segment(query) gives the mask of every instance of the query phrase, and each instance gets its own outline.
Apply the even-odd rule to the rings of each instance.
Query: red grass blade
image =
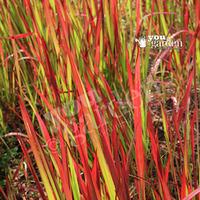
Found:
[[[186,197],[182,200],[190,200],[194,198],[194,197],[200,193],[200,187],[197,188],[197,189],[192,192]]]
[[[136,160],[137,172],[138,176],[144,178],[145,174],[144,175],[145,169],[145,159],[143,143],[142,134],[142,127],[141,108],[141,89],[140,70],[140,49],[138,49],[138,51],[136,61],[135,71],[134,84],[133,83],[132,73],[128,59],[128,54],[126,51],[126,58],[128,75],[128,79],[129,89],[131,97],[134,110],[134,124],[135,142],[135,148]],[[140,199],[145,199],[145,182],[141,179],[139,182],[139,193]]]

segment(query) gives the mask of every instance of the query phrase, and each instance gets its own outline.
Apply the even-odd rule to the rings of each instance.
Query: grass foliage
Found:
[[[200,110],[200,1],[196,0],[167,1],[151,0],[82,0],[0,0],[0,114],[1,140],[3,146],[9,137],[17,138],[22,150],[22,155],[15,173],[9,172],[5,187],[0,189],[3,198],[10,200],[16,199],[19,192],[18,188],[13,186],[15,178],[21,169],[25,166],[24,175],[27,179],[31,175],[36,187],[36,191],[42,199],[57,200],[102,200],[111,199],[128,200],[132,199],[147,200],[167,200],[200,199],[199,193],[200,177]],[[163,35],[182,41],[182,48],[140,48],[134,39],[150,35]]]

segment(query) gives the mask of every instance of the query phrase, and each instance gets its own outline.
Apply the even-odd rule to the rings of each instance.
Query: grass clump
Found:
[[[0,125],[2,130],[1,139],[8,146],[13,156],[17,157],[11,141],[7,138],[13,138],[21,148],[20,156],[14,166],[8,166],[15,171],[9,170],[5,184],[0,189],[3,198],[11,200],[20,197],[26,199],[31,198],[35,199],[39,198],[52,200],[107,199],[115,200],[138,199],[143,200],[154,199],[158,200],[185,199],[199,199],[200,168],[199,109],[200,39],[200,18],[199,13],[200,5],[199,1],[142,1],[92,0],[78,1],[45,0],[41,1],[19,0],[7,1],[0,1],[0,96]],[[174,41],[181,41],[181,48],[155,46],[155,36],[164,36]],[[142,48],[141,37],[146,39],[146,48]],[[3,155],[0,163],[6,163],[10,160],[6,155],[6,162]]]

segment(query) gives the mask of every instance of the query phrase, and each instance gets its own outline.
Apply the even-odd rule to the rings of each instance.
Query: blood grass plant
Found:
[[[20,134],[6,134],[16,137],[21,147],[23,156],[22,161],[28,166],[28,170],[34,179],[37,189],[37,198],[48,199],[87,199],[109,199],[113,200],[144,199],[190,199],[195,197],[200,200],[198,187],[200,183],[199,104],[199,75],[200,71],[199,50],[200,27],[199,14],[200,4],[196,1],[187,2],[183,0],[175,3],[171,1],[140,1],[95,0],[75,1],[45,0],[41,1],[19,0],[0,1],[0,49],[1,65],[0,72],[1,99],[0,103],[9,105],[10,110],[16,112],[20,109],[19,117],[23,125],[20,132],[27,133],[27,138]],[[159,49],[149,47],[141,48],[135,40],[142,36],[150,35],[163,35],[182,41],[182,49],[171,48]],[[3,197],[10,199],[16,199],[17,191],[10,186],[17,173],[9,175],[9,180],[5,189],[0,188]],[[0,121],[6,130],[4,115]],[[29,176],[25,169],[25,177]],[[29,198],[23,194],[23,198]]]

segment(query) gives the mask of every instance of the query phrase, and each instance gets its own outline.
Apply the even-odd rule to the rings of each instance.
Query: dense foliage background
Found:
[[[155,0],[18,0],[0,0],[0,161],[0,185],[1,199],[13,199],[86,200],[117,199],[121,200],[136,199],[145,200],[200,199],[200,133],[200,78],[200,0],[167,0],[163,1]],[[180,48],[153,48],[149,45],[145,48],[140,48],[138,39],[154,35],[165,36],[183,43]]]

